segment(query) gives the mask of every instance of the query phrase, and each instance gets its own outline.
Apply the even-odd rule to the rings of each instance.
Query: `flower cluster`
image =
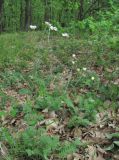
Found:
[[[49,30],[56,31],[58,31],[57,27],[54,27],[51,23],[47,22],[44,23],[49,27]],[[62,33],[62,36],[68,38],[69,38],[69,34],[67,33]]]
[[[49,27],[53,26],[48,22],[45,22],[45,24]]]
[[[72,59],[73,57],[72,64],[74,65],[76,62],[76,55],[74,54],[72,54]]]
[[[76,65],[75,65],[77,61],[77,56],[74,54],[72,54],[72,61],[71,62],[73,66],[74,64],[76,68]],[[86,67],[83,67],[82,69],[83,72],[81,72],[85,75],[88,71]],[[81,70],[80,68],[77,68],[76,71],[78,72],[82,71]],[[92,75],[91,80],[94,81],[95,79],[94,75],[93,77]],[[86,71],[87,71],[87,72],[86,73]]]
[[[67,33],[62,33],[62,36],[68,38],[69,38],[69,34]]]
[[[47,22],[44,23],[48,26],[49,30],[48,39],[49,42],[50,32],[51,31],[56,31],[57,32],[58,31],[57,27],[53,26],[51,23]],[[76,64],[77,60],[77,56],[74,54],[72,54],[72,61],[71,62],[74,66]],[[35,25],[30,25],[30,27],[29,25],[30,29],[34,30],[38,27]],[[62,33],[63,38],[64,37],[69,38],[69,34],[67,33]],[[86,69],[88,68],[84,67],[81,69],[85,72],[88,70]],[[76,69],[78,73],[79,72],[82,70],[79,68]],[[91,79],[93,82],[95,79],[95,77],[92,76]]]
[[[35,25],[30,25],[29,27],[31,28],[29,29],[36,30],[37,26]]]
[[[57,27],[55,27],[51,24],[49,22],[45,22],[45,23],[49,28],[49,30],[56,31],[58,31]]]
[[[87,71],[87,68],[85,67],[81,69],[84,71]],[[94,81],[95,79],[94,75],[93,77],[92,75],[91,80]]]
[[[53,26],[51,23],[47,22],[44,23],[48,26],[50,32],[50,29],[52,31],[56,31],[57,32],[58,31],[57,27]],[[37,28],[37,26],[35,25],[31,25],[29,26],[31,30],[36,30]],[[69,38],[69,34],[67,33],[62,33],[62,36],[66,38]]]

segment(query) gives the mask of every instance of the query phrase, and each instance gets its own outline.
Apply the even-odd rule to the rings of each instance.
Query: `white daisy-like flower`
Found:
[[[69,38],[69,34],[67,33],[62,33],[62,36],[65,37]]]
[[[57,27],[55,27],[51,24],[49,22],[45,22],[45,23],[49,28],[50,30],[54,31],[58,31]]]
[[[77,71],[80,72],[80,68],[77,68]]]
[[[55,31],[59,30],[56,28],[58,27],[51,26],[50,25],[50,30]]]
[[[84,71],[86,71],[88,69],[84,67],[83,70]]]
[[[45,22],[45,24],[49,27],[53,26],[48,22]]]
[[[71,56],[74,58],[76,58],[76,55],[74,54]]]
[[[92,80],[95,80],[95,77],[91,77]]]
[[[54,30],[54,28],[51,24],[50,29],[50,30]]]
[[[72,64],[75,64],[75,61],[72,61]]]
[[[30,29],[34,30],[38,27],[35,25],[30,25],[30,27],[29,25]]]
[[[54,29],[54,31],[58,31],[57,27],[54,27],[53,31]]]

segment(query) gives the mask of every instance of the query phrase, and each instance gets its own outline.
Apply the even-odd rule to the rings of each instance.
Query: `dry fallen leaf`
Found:
[[[119,79],[116,79],[113,83],[113,84],[118,85],[119,83]]]
[[[5,145],[1,142],[0,143],[0,155],[2,155],[5,159],[6,155],[7,157],[8,151]]]
[[[48,113],[48,108],[47,108],[43,110],[42,109],[42,113]]]
[[[113,71],[113,69],[107,68],[106,67],[106,71],[110,73],[114,72]]]
[[[97,146],[97,151],[101,153],[102,154],[106,154],[106,151],[103,149],[98,145]]]
[[[50,112],[49,113],[49,118],[56,118],[57,116],[55,112],[56,111],[52,111]]]
[[[94,132],[95,136],[95,137],[103,139],[105,138],[105,134],[101,131],[99,130]]]
[[[99,155],[98,153],[98,157],[94,160],[105,160],[100,153]]]
[[[74,133],[73,132],[74,138],[79,137],[81,137],[82,133],[82,130],[80,128],[76,127],[76,129],[75,127],[73,131]]]
[[[83,155],[77,153],[73,153],[73,155],[74,159],[72,160],[84,160],[84,159]]]
[[[73,154],[69,154],[68,156],[67,154],[67,160],[73,160]]]
[[[89,146],[88,144],[88,149],[87,150],[89,159],[87,160],[96,160],[97,156],[96,151],[96,147],[94,146]]]
[[[54,129],[58,127],[58,121],[57,121],[53,119],[47,119],[45,122],[47,130],[49,130]]]

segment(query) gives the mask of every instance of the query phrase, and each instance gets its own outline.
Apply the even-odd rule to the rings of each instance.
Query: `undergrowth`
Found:
[[[74,138],[69,138],[65,137],[63,140],[62,134],[54,133],[53,134],[52,127],[57,128],[63,122],[65,125],[65,129],[69,132],[76,127],[85,127],[89,126],[93,123],[96,123],[96,114],[110,108],[117,112],[118,109],[119,91],[119,81],[118,77],[119,71],[119,53],[118,55],[119,48],[118,44],[119,40],[117,34],[117,28],[113,27],[109,20],[108,25],[104,19],[101,23],[96,23],[93,19],[89,19],[82,22],[88,24],[91,34],[85,37],[76,38],[72,35],[68,39],[58,36],[60,35],[55,36],[51,35],[51,39],[49,43],[47,41],[47,36],[42,32],[32,32],[24,33],[6,34],[0,35],[0,123],[0,147],[3,159],[12,160],[14,159],[19,160],[31,159],[29,160],[38,160],[42,159],[47,160],[52,156],[56,159],[66,159],[67,155],[78,151],[88,146],[80,140],[80,137]],[[55,118],[51,116],[51,119],[48,113],[56,112]],[[96,34],[97,30],[101,32],[97,33]]]

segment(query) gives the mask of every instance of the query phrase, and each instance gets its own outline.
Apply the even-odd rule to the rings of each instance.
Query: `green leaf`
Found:
[[[119,147],[119,141],[114,141],[113,143]]]
[[[17,109],[13,108],[12,108],[10,112],[10,114],[13,118],[14,117],[16,116],[18,112]]]
[[[34,153],[32,150],[28,149],[26,149],[26,151],[28,155],[28,156],[32,156]]]
[[[119,133],[111,133],[113,134],[108,134],[107,137],[108,139],[119,138]]]
[[[24,89],[21,89],[19,90],[19,94],[23,95],[26,94],[31,94],[31,91],[28,89],[22,88]]]
[[[64,101],[70,109],[72,111],[75,113],[76,113],[76,110],[72,101],[69,97],[68,97],[64,99]]]
[[[110,151],[114,148],[114,144],[111,145],[106,148],[105,147],[105,151]]]
[[[1,111],[0,113],[0,117],[4,116],[6,114],[5,111]]]

